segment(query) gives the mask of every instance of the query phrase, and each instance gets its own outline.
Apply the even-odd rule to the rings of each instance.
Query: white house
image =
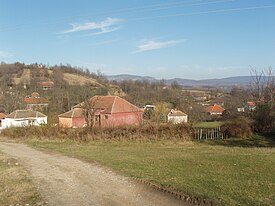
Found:
[[[4,128],[5,126],[5,119],[6,115],[2,113],[0,113],[0,130]]]
[[[20,127],[29,126],[31,125],[38,126],[42,124],[47,124],[47,116],[37,111],[25,110],[17,110],[11,113],[12,114],[7,115],[4,121],[4,128],[13,127]]]
[[[175,110],[173,109],[169,112],[168,117],[168,122],[170,122],[174,124],[185,123],[188,121],[188,115],[183,112],[179,110]]]

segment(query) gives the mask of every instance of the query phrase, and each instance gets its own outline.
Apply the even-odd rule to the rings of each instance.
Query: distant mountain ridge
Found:
[[[164,79],[165,83],[169,85],[175,82],[182,86],[235,86],[233,85],[240,86],[248,86],[253,79],[253,76],[236,76],[234,77],[220,78],[210,79],[196,80],[180,78],[166,79]],[[160,81],[160,80],[153,77],[147,76],[132,75],[126,74],[121,74],[119,75],[112,75],[106,76],[108,80],[122,81],[126,80],[130,80],[137,81],[137,80],[142,81],[147,80],[145,81],[154,82]]]

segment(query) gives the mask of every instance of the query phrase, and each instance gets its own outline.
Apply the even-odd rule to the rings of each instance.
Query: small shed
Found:
[[[21,127],[28,126],[32,125],[37,126],[44,124],[47,124],[47,116],[41,113],[42,112],[27,110],[17,110],[6,116],[5,121],[5,127]]]
[[[188,121],[188,115],[181,111],[180,110],[172,109],[169,113],[167,117],[168,117],[168,122],[170,122],[174,124],[185,123]]]

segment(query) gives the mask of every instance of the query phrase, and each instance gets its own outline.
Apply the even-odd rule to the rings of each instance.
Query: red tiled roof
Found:
[[[6,116],[4,113],[0,113],[0,119],[4,119]]]
[[[45,117],[47,116],[37,111],[27,110],[17,110],[15,111],[10,114],[6,116],[6,118],[10,118],[14,119],[21,118],[38,117]]]
[[[57,116],[61,117],[71,118],[74,117],[84,117],[83,110],[82,108],[73,108],[73,109],[69,111],[59,115]]]
[[[221,113],[226,110],[219,105],[217,104],[212,105],[214,106],[210,106],[206,108],[206,112],[213,113]]]
[[[24,98],[23,101],[28,104],[44,104],[49,103],[49,100],[45,98],[39,98],[27,97],[29,98]]]
[[[101,113],[119,113],[134,112],[138,112],[142,111],[141,109],[127,101],[117,96],[94,96],[89,100],[90,104],[93,109],[96,109],[101,111]],[[81,107],[86,103],[84,102],[81,103],[75,106],[76,107]]]
[[[257,103],[250,101],[252,102],[247,102],[248,107],[249,106],[253,106],[252,107],[257,105],[255,104]]]
[[[46,82],[37,82],[37,85],[42,86],[54,86],[54,82],[50,81]]]

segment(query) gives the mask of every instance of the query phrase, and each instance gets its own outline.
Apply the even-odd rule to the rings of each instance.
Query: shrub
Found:
[[[12,138],[17,138],[26,139],[30,138],[43,139],[70,139],[76,141],[89,141],[101,139],[106,140],[153,140],[172,139],[191,140],[192,131],[190,126],[186,124],[178,124],[174,125],[170,124],[147,124],[139,127],[121,127],[99,128],[94,128],[91,130],[87,128],[80,129],[76,129],[60,128],[56,126],[52,126],[46,125],[39,127],[35,126],[16,128],[9,128],[2,131],[2,135]]]
[[[253,134],[251,126],[252,126],[252,122],[251,119],[248,118],[243,116],[238,116],[234,118],[225,122],[221,127],[221,130],[226,133],[229,137],[230,137],[249,138],[251,138]]]

